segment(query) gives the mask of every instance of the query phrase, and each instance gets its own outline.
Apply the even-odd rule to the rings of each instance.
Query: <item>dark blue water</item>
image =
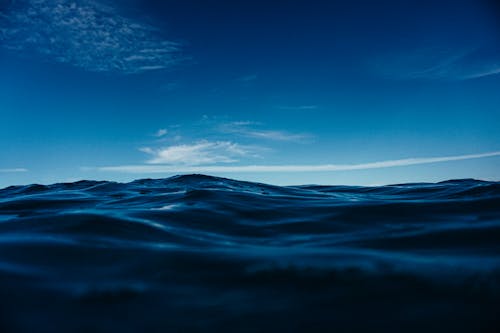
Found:
[[[155,180],[139,180],[127,184],[89,181],[50,185],[15,186],[0,190],[0,332],[350,332],[354,331],[433,332],[498,332],[500,327],[500,183],[469,180],[460,180],[431,184],[407,184],[377,187],[313,186],[279,187],[197,175]]]

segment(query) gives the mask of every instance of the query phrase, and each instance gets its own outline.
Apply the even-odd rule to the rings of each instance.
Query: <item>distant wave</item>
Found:
[[[0,191],[0,332],[274,332],[431,331],[496,332],[500,327],[500,183],[465,179],[433,183],[403,184],[374,187],[342,186],[304,186],[282,187],[200,175],[188,175],[162,179],[145,179],[127,183],[92,181],[47,185],[11,186]]]

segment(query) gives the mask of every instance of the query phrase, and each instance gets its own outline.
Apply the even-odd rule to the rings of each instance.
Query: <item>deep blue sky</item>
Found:
[[[492,1],[292,1],[283,1],[21,0],[0,0],[0,186],[29,183],[47,183],[85,179],[128,180],[145,177],[163,177],[188,171],[281,184],[315,183],[374,184],[440,180],[469,177],[500,180],[500,8]]]

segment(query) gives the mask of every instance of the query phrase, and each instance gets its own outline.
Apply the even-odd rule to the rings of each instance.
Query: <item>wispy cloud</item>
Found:
[[[394,79],[435,80],[445,80],[458,81],[475,79],[500,74],[500,59],[498,56],[498,48],[485,47],[479,48],[466,48],[458,50],[453,48],[431,48],[422,48],[399,54],[395,53],[384,57],[376,64],[377,70],[387,77]]]
[[[69,64],[89,71],[106,72],[137,73],[160,70],[170,68],[179,62],[181,46],[177,43],[166,39],[155,29],[149,25],[120,15],[116,9],[95,0],[70,1],[62,0],[27,0],[13,2],[0,20],[0,40],[3,47],[24,54],[36,53],[52,61]]]
[[[475,159],[500,156],[500,151],[486,153],[438,157],[410,158],[406,159],[390,160],[358,164],[333,164],[311,165],[254,165],[206,166],[179,166],[157,165],[137,165],[115,166],[99,167],[97,170],[111,172],[134,173],[227,173],[260,172],[313,172],[336,171],[361,170],[386,168],[446,162],[454,161]]]
[[[158,138],[165,136],[168,132],[168,130],[166,129],[160,129],[153,135]]]
[[[213,141],[202,140],[192,144],[186,144],[174,145],[157,149],[148,147],[142,148],[139,150],[152,156],[152,158],[146,162],[152,164],[158,164],[181,165],[188,166],[195,165],[238,162],[238,158],[245,157],[256,156],[256,147],[242,145],[228,141]]]
[[[473,73],[469,73],[468,75],[464,75],[462,79],[474,79],[488,76],[500,74],[500,62],[497,64],[492,64],[489,68],[485,68],[481,70],[479,70]]]
[[[299,133],[291,133],[286,131],[274,130],[270,130],[258,128],[260,124],[256,122],[244,121],[238,121],[236,122],[225,123],[218,126],[219,130],[224,133],[233,134],[247,137],[251,138],[278,141],[285,141],[302,142],[311,140],[312,136],[307,134]]]
[[[319,106],[317,105],[303,105],[291,106],[281,105],[274,108],[282,110],[299,111],[314,110],[319,108]]]
[[[27,172],[28,170],[24,168],[3,168],[5,169],[0,169],[0,173],[18,173]]]

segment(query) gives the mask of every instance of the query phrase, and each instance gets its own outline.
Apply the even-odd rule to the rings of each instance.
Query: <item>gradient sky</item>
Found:
[[[189,171],[277,184],[379,184],[443,180],[453,178],[500,180],[500,9],[493,1],[323,1],[276,0],[270,1],[115,0],[0,0],[0,187],[16,184],[65,182],[82,179],[129,180],[148,177],[159,178]]]

